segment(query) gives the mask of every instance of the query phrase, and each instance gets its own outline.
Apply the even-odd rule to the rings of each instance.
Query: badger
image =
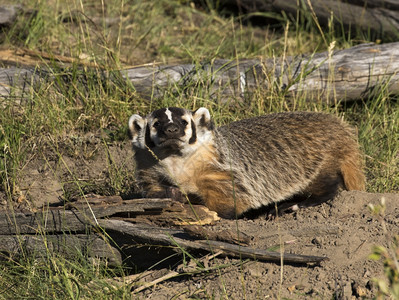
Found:
[[[251,210],[297,197],[301,199],[331,199],[340,189],[353,190],[365,190],[365,178],[362,168],[363,162],[354,129],[338,118],[329,114],[312,112],[286,112],[270,114],[238,121],[216,128],[211,118],[209,110],[203,107],[193,111],[175,107],[169,107],[156,110],[145,117],[135,114],[130,117],[128,122],[129,134],[135,155],[138,180],[148,197],[159,197],[166,194],[168,189],[177,188],[185,195],[198,199],[211,210],[216,211],[219,216],[226,218],[238,217]]]

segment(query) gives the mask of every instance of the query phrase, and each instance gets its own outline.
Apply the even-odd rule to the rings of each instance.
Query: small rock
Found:
[[[359,286],[357,286],[355,290],[357,298],[358,297],[366,297],[368,293],[367,294],[367,289]]]
[[[370,276],[371,275],[369,270],[366,270],[364,274],[363,275],[364,278],[369,278]]]
[[[319,247],[317,248],[321,247],[321,246],[323,242],[322,238],[317,237],[312,240],[312,244],[316,245],[317,246]]]
[[[3,6],[0,6],[0,26],[8,26],[14,23],[17,17],[18,13],[22,11],[22,7],[19,5],[7,5]]]
[[[296,285],[291,285],[293,286],[290,286],[287,288],[290,293],[292,294],[296,289]]]
[[[254,266],[252,266],[248,268],[248,273],[249,271],[250,276],[258,277],[262,277],[263,275],[260,267]]]

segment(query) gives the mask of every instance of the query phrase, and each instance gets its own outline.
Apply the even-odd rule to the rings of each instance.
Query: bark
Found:
[[[225,230],[218,232],[210,231],[205,227],[197,225],[190,225],[183,228],[185,232],[197,239],[207,240],[207,239],[232,243],[244,246],[250,245],[251,237],[247,235],[243,232],[239,232],[235,231],[235,232],[229,230]]]
[[[78,209],[68,210],[64,207],[50,208],[44,211],[38,212],[26,212],[28,213],[9,211],[4,211],[0,212],[0,235],[27,234],[62,233],[69,232],[85,232],[91,227],[97,225],[98,219],[114,215],[120,213],[129,214],[133,216],[141,214],[160,214],[162,209],[171,205],[171,199],[137,199],[133,200],[126,200],[121,203],[117,203],[113,205],[108,204],[96,206],[80,206]]]
[[[399,94],[399,42],[378,45],[370,44],[363,44],[347,49],[301,56],[297,57],[257,59],[233,61],[225,60],[217,60],[199,65],[189,64],[170,66],[145,66],[120,71],[121,74],[103,72],[98,80],[108,84],[126,84],[120,75],[131,82],[136,92],[146,98],[162,97],[166,90],[173,90],[177,86],[184,90],[189,97],[198,88],[209,93],[209,97],[222,102],[228,102],[232,98],[247,99],[256,89],[273,90],[282,94],[289,100],[302,95],[309,101],[323,102],[329,105],[340,102],[366,99],[373,96],[376,90],[385,89],[394,94]],[[15,68],[0,69],[0,97],[20,100],[34,88],[43,87],[43,82],[52,81],[56,87],[55,75],[49,69]],[[101,73],[101,69],[91,73]],[[65,72],[63,81],[69,72]],[[85,75],[83,70],[82,79]]]

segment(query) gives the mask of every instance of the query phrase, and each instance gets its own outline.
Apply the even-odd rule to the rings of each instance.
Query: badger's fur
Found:
[[[200,198],[207,207],[224,217],[238,216],[250,209],[255,209],[265,205],[286,200],[298,195],[308,198],[332,198],[340,187],[349,190],[364,190],[365,180],[362,169],[362,161],[354,130],[348,125],[337,118],[328,114],[309,112],[292,112],[272,114],[238,121],[215,129],[207,108],[200,108],[194,112],[180,108],[169,107],[157,110],[144,118],[138,115],[131,116],[129,120],[129,130],[134,150],[139,180],[148,196],[159,196],[169,187],[178,187],[183,193],[195,195]]]

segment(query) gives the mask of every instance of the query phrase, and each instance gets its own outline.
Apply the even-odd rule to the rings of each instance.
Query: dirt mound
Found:
[[[352,297],[370,297],[374,294],[372,278],[383,278],[383,269],[382,262],[375,262],[368,258],[374,245],[390,246],[392,235],[398,231],[399,194],[374,194],[362,192],[342,192],[336,199],[318,206],[302,209],[292,214],[287,214],[272,220],[261,218],[250,220],[222,220],[210,229],[217,231],[226,229],[238,230],[254,237],[250,246],[262,249],[275,249],[283,244],[284,252],[307,255],[326,256],[330,258],[319,266],[297,266],[251,261],[232,266],[239,261],[226,258],[217,258],[212,261],[213,266],[220,266],[220,272],[214,272],[207,276],[202,275],[198,276],[182,277],[176,280],[162,283],[144,293],[153,299],[172,298],[180,293],[182,299],[190,296],[219,298],[227,296],[232,299],[275,299],[279,296],[294,299],[308,299],[313,296],[322,299],[352,299]],[[371,203],[377,206],[384,197],[387,209],[384,217],[373,216],[367,206]],[[383,222],[387,226],[385,232]]]

